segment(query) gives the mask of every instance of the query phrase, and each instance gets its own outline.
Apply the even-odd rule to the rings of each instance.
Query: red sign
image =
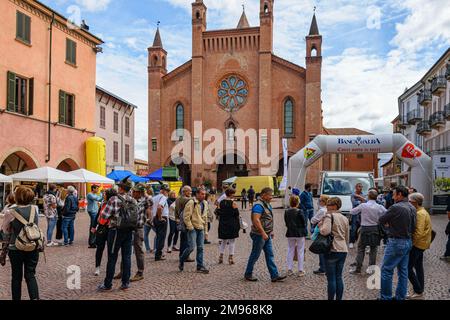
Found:
[[[402,152],[401,156],[404,158],[407,158],[412,159],[420,157],[422,154],[422,152],[416,149],[414,145],[411,143],[407,143],[403,149]]]

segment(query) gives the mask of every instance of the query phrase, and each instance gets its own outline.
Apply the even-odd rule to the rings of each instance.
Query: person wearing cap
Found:
[[[155,229],[156,233],[155,261],[165,260],[163,253],[167,231],[169,217],[168,194],[170,191],[170,187],[166,184],[162,184],[161,189],[159,194],[153,198],[153,204],[152,213],[153,225]]]
[[[107,203],[101,214],[101,219],[109,221],[109,227],[107,243],[108,249],[108,259],[106,271],[106,276],[104,282],[97,288],[101,292],[112,291],[112,283],[114,276],[116,264],[120,250],[122,253],[122,270],[121,277],[122,283],[120,289],[123,290],[128,290],[130,286],[131,266],[131,256],[133,240],[133,230],[131,229],[125,230],[117,229],[117,222],[122,204],[122,199],[132,202],[137,202],[128,194],[132,187],[132,183],[127,178],[118,184],[118,196],[111,197]]]

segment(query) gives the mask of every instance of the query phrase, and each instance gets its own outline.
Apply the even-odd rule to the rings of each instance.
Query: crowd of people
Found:
[[[353,208],[348,217],[341,213],[342,200],[337,197],[320,196],[316,210],[314,204],[310,184],[305,185],[303,192],[290,188],[289,207],[284,214],[287,244],[286,264],[287,274],[282,274],[276,264],[273,245],[274,237],[274,215],[271,203],[274,191],[270,188],[263,188],[257,195],[253,187],[241,191],[241,211],[237,202],[235,185],[229,186],[218,199],[202,185],[197,188],[183,186],[178,197],[167,185],[162,183],[158,194],[154,196],[152,188],[144,184],[133,184],[126,179],[118,184],[117,189],[109,189],[102,192],[94,184],[87,196],[88,203],[86,210],[90,218],[88,248],[95,249],[95,276],[100,276],[105,248],[107,257],[105,278],[98,287],[99,292],[112,291],[114,279],[121,280],[120,290],[128,290],[131,282],[144,280],[145,254],[153,254],[156,262],[166,260],[166,253],[178,252],[178,270],[183,273],[187,262],[195,262],[197,272],[203,274],[211,273],[204,259],[204,246],[209,244],[208,235],[214,220],[218,220],[218,263],[223,264],[228,253],[228,265],[235,265],[236,244],[241,232],[245,233],[248,226],[240,212],[249,206],[251,217],[250,237],[252,246],[244,273],[244,280],[252,282],[259,281],[254,275],[255,265],[263,251],[271,282],[281,282],[296,274],[302,278],[306,273],[304,264],[307,238],[314,243],[327,243],[325,249],[318,254],[318,269],[312,272],[316,275],[326,275],[328,299],[342,300],[345,290],[343,274],[349,250],[355,247],[357,252],[355,261],[351,265],[351,275],[361,275],[365,254],[369,253],[368,274],[373,272],[380,246],[384,248],[383,258],[381,264],[381,283],[380,300],[398,300],[423,298],[425,290],[425,277],[423,263],[424,253],[430,246],[435,234],[432,229],[430,216],[423,206],[424,197],[414,189],[398,186],[379,195],[376,189],[370,189],[365,195],[361,184],[357,184],[351,198]],[[8,197],[1,228],[2,242],[0,261],[4,266],[8,254],[12,271],[12,299],[21,300],[21,286],[23,276],[27,285],[30,299],[40,299],[35,275],[40,253],[43,249],[36,240],[35,250],[21,251],[18,244],[25,225],[39,224],[39,209],[33,205],[34,193],[30,188],[21,186]],[[75,219],[79,210],[77,190],[71,186],[62,190],[51,184],[44,198],[44,213],[47,220],[46,247],[73,245],[75,237]],[[441,260],[450,261],[450,234],[445,253]],[[137,272],[132,278],[131,271],[133,251],[136,260]],[[393,275],[396,268],[398,275],[397,289],[393,295]],[[411,295],[407,295],[408,278],[412,287]],[[150,231],[155,233],[154,243],[150,244]],[[121,253],[121,264],[116,265]],[[297,260],[297,271],[293,269]]]

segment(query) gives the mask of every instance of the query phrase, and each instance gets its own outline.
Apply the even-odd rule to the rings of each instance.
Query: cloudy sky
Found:
[[[305,36],[309,29],[314,6],[317,6],[317,17],[320,31],[323,36],[323,104],[326,127],[356,127],[375,133],[393,132],[390,122],[397,114],[397,98],[404,90],[417,82],[450,45],[450,7],[447,0],[332,0],[276,0],[275,5],[274,50],[276,54],[300,65],[305,66]],[[91,31],[105,40],[104,53],[98,56],[97,81],[99,85],[139,106],[136,116],[136,157],[147,159],[147,49],[152,43],[158,21],[161,21],[161,34],[164,46],[168,53],[168,71],[191,59],[191,0],[40,0],[59,12],[76,20],[85,19]],[[204,0],[208,10],[208,30],[236,27],[244,5],[251,26],[259,26],[259,0]]]

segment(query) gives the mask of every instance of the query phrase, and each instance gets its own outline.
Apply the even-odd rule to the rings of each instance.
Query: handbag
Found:
[[[240,227],[243,231],[243,233],[246,233],[246,230],[249,226],[247,222],[246,223],[240,215],[239,218]]]
[[[8,254],[8,246],[6,243],[0,250],[0,264],[1,266],[5,266],[6,264],[6,258]]]
[[[326,236],[324,236],[320,233],[318,234],[316,239],[314,240],[309,248],[310,251],[315,254],[326,254],[330,252],[334,238],[331,231],[330,234]],[[331,229],[332,229],[334,221],[333,215],[331,215],[332,222],[331,223]]]

